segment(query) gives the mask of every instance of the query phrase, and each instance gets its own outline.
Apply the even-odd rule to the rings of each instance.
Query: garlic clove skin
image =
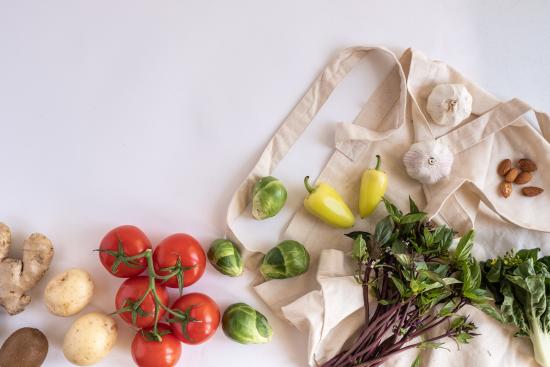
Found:
[[[472,107],[472,96],[463,84],[438,84],[432,91],[428,97],[426,108],[434,123],[444,126],[455,126],[471,115]]]
[[[414,143],[402,158],[407,172],[410,177],[424,184],[433,184],[450,175],[454,160],[454,156],[447,146],[434,140]]]

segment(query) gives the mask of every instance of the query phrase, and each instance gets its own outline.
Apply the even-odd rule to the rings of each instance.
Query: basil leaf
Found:
[[[420,212],[416,204],[413,199],[409,196],[409,201],[410,213],[416,213]]]
[[[454,255],[454,259],[456,263],[466,262],[470,257],[473,244],[474,232],[475,231],[471,230],[463,236],[460,240],[455,251]]]
[[[472,264],[462,263],[463,285],[463,292],[471,291],[480,287],[481,283],[481,272],[479,263],[475,259]]]
[[[401,224],[410,224],[419,222],[423,220],[427,217],[427,213],[420,212],[418,213],[411,213],[407,214],[401,218],[400,223]]]
[[[376,225],[375,232],[375,239],[377,243],[381,246],[385,245],[389,240],[392,235],[395,226],[393,221],[389,215],[383,219]]]
[[[382,199],[384,203],[386,209],[389,215],[399,222],[403,214],[393,203],[384,197]]]
[[[391,274],[390,278],[398,291],[402,297],[405,297],[407,293],[404,283],[398,278],[392,275]]]
[[[466,291],[463,291],[463,296],[469,299],[474,303],[479,304],[488,303],[486,302],[492,301],[492,299],[487,291],[483,289],[479,288],[475,289]]]
[[[354,243],[353,248],[352,255],[356,260],[361,261],[368,257],[368,253],[366,243],[362,236],[363,235],[358,235],[355,240]]]

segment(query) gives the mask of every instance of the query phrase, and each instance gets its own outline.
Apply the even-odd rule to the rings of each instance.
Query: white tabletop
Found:
[[[343,47],[362,44],[384,45],[399,54],[407,47],[417,48],[433,58],[444,60],[501,98],[520,97],[540,110],[550,110],[550,3],[543,0],[447,1],[334,1],[324,0],[234,1],[50,0],[0,0],[0,154],[2,158],[0,219],[12,228],[18,254],[23,237],[36,230],[46,234],[55,243],[56,255],[46,278],[30,293],[34,300],[24,313],[11,317],[0,310],[0,341],[21,326],[39,327],[47,336],[51,345],[45,366],[68,366],[60,347],[65,332],[76,317],[63,319],[48,314],[41,299],[45,284],[53,275],[73,266],[90,270],[98,287],[95,298],[85,311],[113,312],[113,298],[120,281],[106,274],[93,251],[106,231],[120,224],[134,224],[142,228],[154,243],[173,232],[187,232],[197,237],[205,247],[215,238],[223,235],[225,210],[232,193],[250,169],[273,132],[328,59]],[[271,314],[249,287],[253,274],[237,279],[225,278],[209,267],[203,279],[189,290],[209,293],[223,307],[244,300],[267,314],[276,332],[270,345],[244,346],[229,341],[220,330],[211,341],[196,347],[185,346],[179,366],[305,366],[308,338]],[[318,126],[309,131],[301,152],[319,152],[319,156],[306,155],[315,176],[331,146],[333,122],[351,120],[381,71],[365,65],[364,74],[356,74],[320,114]],[[130,345],[133,332],[119,320],[120,335],[115,348],[98,366],[131,366]]]

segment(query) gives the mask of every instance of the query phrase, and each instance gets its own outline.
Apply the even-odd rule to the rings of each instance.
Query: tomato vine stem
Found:
[[[165,281],[177,275],[180,288],[180,295],[183,284],[183,272],[196,266],[183,266],[179,261],[172,271],[164,275],[157,274],[154,267],[153,260],[153,253],[150,248],[134,256],[117,255],[121,262],[128,263],[144,258],[146,261],[147,274],[149,281],[148,289],[144,293],[139,299],[135,301],[127,299],[124,306],[112,314],[120,314],[126,312],[132,312],[132,323],[135,327],[138,314],[142,316],[146,314],[140,307],[148,295],[152,294],[155,307],[154,312],[154,323],[153,328],[150,334],[153,339],[158,342],[162,341],[162,336],[158,331],[158,324],[160,316],[160,310],[163,309],[169,314],[173,316],[172,322],[182,322],[185,328],[189,322],[200,322],[189,315],[190,309],[183,313],[173,310],[162,302],[157,291],[157,281]],[[183,334],[188,334],[185,329]]]

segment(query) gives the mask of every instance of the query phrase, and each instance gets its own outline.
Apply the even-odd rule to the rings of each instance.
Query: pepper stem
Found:
[[[309,182],[309,176],[306,176],[304,179],[304,183],[306,190],[310,193],[312,193],[314,191],[314,187],[311,186]]]
[[[381,165],[381,159],[380,155],[376,155],[377,161],[375,168],[375,170],[379,170]]]

